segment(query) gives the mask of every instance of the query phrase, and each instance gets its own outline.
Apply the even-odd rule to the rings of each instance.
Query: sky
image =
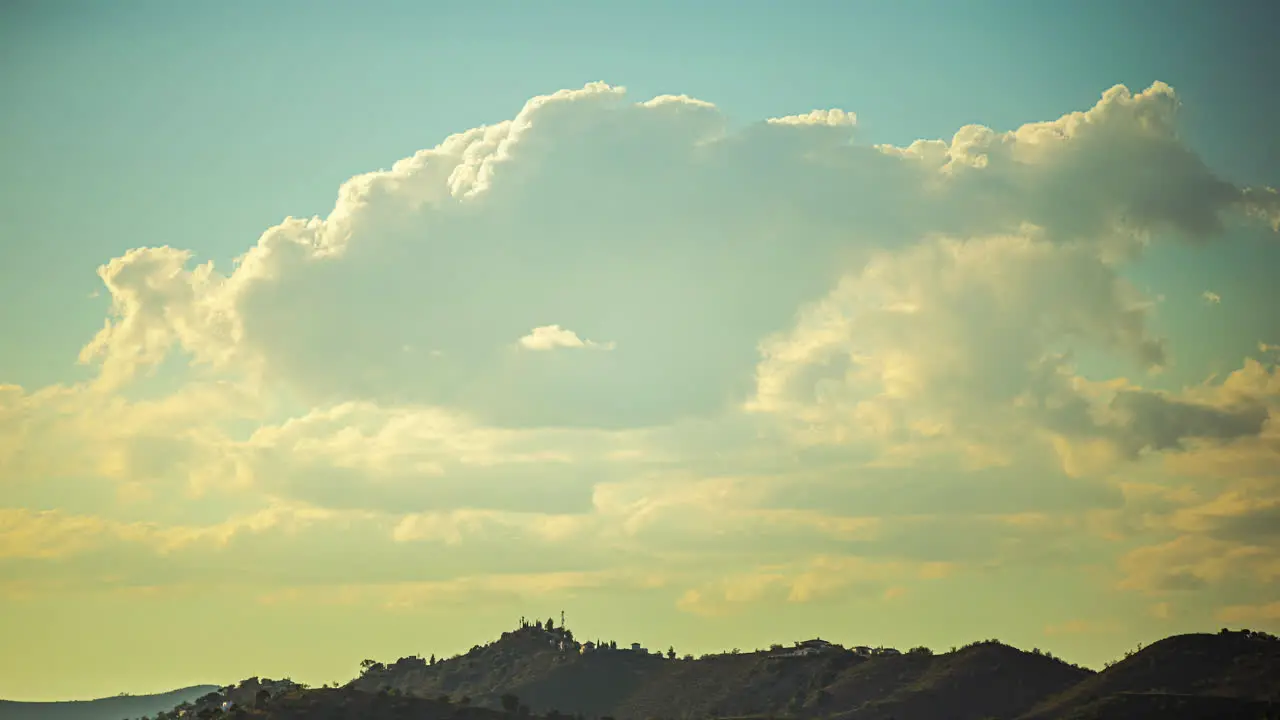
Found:
[[[566,615],[575,634],[699,653],[821,636],[842,643],[944,649],[988,637],[1096,667],[1145,641],[1225,626],[1280,631],[1280,282],[1280,96],[1266,67],[1280,67],[1275,3],[1080,3],[764,2],[198,3],[5,2],[0,12],[0,514],[0,698],[24,700],[88,698],[263,676],[320,684],[352,678],[361,659],[460,653],[531,617]]]

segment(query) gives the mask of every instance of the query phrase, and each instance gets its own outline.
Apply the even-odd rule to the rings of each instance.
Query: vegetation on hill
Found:
[[[1037,649],[1027,652],[990,639],[936,654],[923,646],[902,653],[890,648],[845,648],[820,639],[762,650],[679,657],[673,647],[658,653],[618,642],[582,641],[550,621],[521,624],[498,639],[447,659],[407,657],[388,663],[365,659],[359,677],[342,687],[311,689],[288,680],[251,679],[203,694],[155,716],[154,720],[410,720],[708,720],[719,717],[728,720],[1117,720],[1280,720],[1280,640],[1268,634],[1246,631],[1174,636],[1137,650],[1098,672],[1067,663]],[[59,716],[3,715],[27,720],[120,720],[126,714]]]
[[[906,652],[825,646],[807,653],[803,647],[725,653],[694,658],[617,647],[617,642],[578,642],[566,628],[521,622],[521,627],[462,655],[444,660],[405,658],[389,665],[366,660],[362,675],[349,685],[350,689],[428,698],[449,695],[483,707],[500,708],[504,698],[518,698],[516,708],[528,713],[556,713],[635,720],[655,718],[771,717],[920,720],[933,719],[1054,718],[1096,711],[1106,717],[1144,707],[1154,712],[1197,712],[1213,706],[1226,713],[1224,703],[1151,696],[1150,691],[1199,696],[1226,696],[1264,703],[1280,699],[1280,663],[1274,659],[1279,644],[1269,635],[1248,632],[1209,636],[1181,636],[1162,641],[1100,673],[1065,662],[1037,649],[1026,652],[990,639],[937,655],[923,647]],[[1185,650],[1152,664],[1151,653],[1167,654],[1176,647]],[[1139,699],[1112,697],[1132,691],[1148,693]],[[1195,651],[1199,639],[1209,638],[1209,646]],[[1256,707],[1243,702],[1236,709]]]
[[[1169,637],[1130,653],[1122,660],[1107,667],[1104,672],[1042,702],[1027,716],[1028,720],[1037,720],[1070,716],[1074,713],[1087,713],[1092,706],[1116,705],[1116,696],[1162,694],[1184,698],[1190,696],[1221,697],[1264,701],[1280,705],[1280,640],[1268,634],[1245,630],[1234,632],[1225,629],[1217,634],[1190,634]]]

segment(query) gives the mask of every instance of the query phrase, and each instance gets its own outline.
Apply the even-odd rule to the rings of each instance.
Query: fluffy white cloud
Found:
[[[558,325],[549,325],[535,328],[527,335],[519,339],[519,344],[526,349],[536,351],[545,351],[560,348],[581,348],[607,350],[614,350],[615,344],[611,342],[600,343],[594,341],[581,339],[573,331],[562,328]]]
[[[823,125],[836,127],[841,126],[851,126],[856,125],[856,114],[838,109],[830,109],[826,110],[814,110],[807,114],[770,118],[765,121],[771,124],[790,125]]]
[[[137,249],[101,268],[116,315],[85,350],[84,360],[101,362],[104,382],[118,383],[157,363],[176,345],[212,367],[246,373],[289,387],[309,403],[358,401],[431,403],[466,410],[486,422],[508,425],[647,425],[719,410],[749,396],[754,347],[762,336],[785,330],[796,307],[823,294],[842,273],[857,272],[871,252],[908,246],[932,232],[960,237],[1015,233],[1030,222],[1043,240],[1010,261],[1031,263],[1059,252],[1082,284],[1106,282],[1110,274],[1089,253],[1130,255],[1151,236],[1168,230],[1201,239],[1219,231],[1221,213],[1236,207],[1265,215],[1273,194],[1236,187],[1213,176],[1175,134],[1176,98],[1171,87],[1158,83],[1140,94],[1113,87],[1093,109],[1004,132],[965,126],[948,141],[920,141],[904,149],[851,144],[852,115],[832,109],[730,131],[715,106],[678,95],[628,103],[622,89],[600,84],[532,99],[514,119],[460,133],[383,171],[352,178],[327,218],[289,219],[264,233],[229,274],[204,265],[188,270],[189,252],[167,248]],[[511,356],[504,348],[548,316],[589,337],[610,337],[616,352]],[[1108,308],[1086,307],[1058,320],[1094,325],[1042,331],[1092,333],[1113,344],[1135,341],[1142,313],[1104,287]],[[988,242],[989,253],[1016,255],[1009,243]],[[1154,360],[1155,340],[1146,339],[1145,360]]]

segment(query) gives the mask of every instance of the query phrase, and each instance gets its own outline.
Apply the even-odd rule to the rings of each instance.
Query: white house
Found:
[[[795,643],[796,647],[800,647],[822,649],[826,649],[835,647],[833,644],[820,638],[815,638],[815,639],[798,642]]]

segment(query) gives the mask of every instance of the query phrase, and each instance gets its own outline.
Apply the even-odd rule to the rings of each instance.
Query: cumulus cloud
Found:
[[[1267,192],[1244,190],[1214,176],[1176,134],[1177,95],[1159,82],[1140,93],[1112,87],[1092,109],[1005,132],[969,125],[948,140],[920,141],[906,148],[857,146],[848,134],[852,114],[825,110],[731,131],[715,106],[678,95],[631,103],[622,88],[597,83],[532,99],[513,119],[459,133],[386,169],[347,181],[327,218],[289,219],[265,232],[230,272],[190,264],[189,251],[143,247],[111,261],[99,271],[113,300],[113,317],[82,355],[101,365],[104,382],[121,382],[179,349],[211,367],[253,374],[290,388],[309,402],[406,401],[449,406],[503,425],[647,425],[720,410],[749,396],[755,344],[764,336],[785,330],[797,305],[819,296],[844,273],[857,272],[870,253],[905,248],[927,234],[998,236],[1036,225],[1043,240],[1019,253],[1016,242],[988,242],[985,250],[1025,264],[1058,251],[1084,285],[1109,282],[1087,248],[1133,254],[1134,240],[1170,232],[1200,239],[1217,234],[1223,212],[1269,206]],[[1143,361],[1159,361],[1156,339],[1139,337],[1142,313],[1122,294],[1105,287],[1102,297],[1040,332],[1072,332],[1115,345],[1140,341]],[[512,357],[502,349],[550,316],[590,338],[607,333],[618,351],[562,358]],[[405,346],[441,348],[439,355],[405,353]]]
[[[1201,298],[1207,303],[1213,305],[1217,305],[1221,303],[1221,296],[1215,292],[1209,291],[1203,291]]]
[[[1234,216],[1280,229],[1275,190],[1240,187],[1213,174],[1177,134],[1178,96],[1168,85],[1108,89],[1091,109],[1005,131],[973,125],[904,147],[858,145],[854,113],[824,109],[733,128],[714,104],[677,94],[633,103],[622,88],[597,83],[532,99],[511,118],[454,134],[386,169],[350,179],[325,217],[289,218],[262,233],[229,268],[202,263],[181,247],[137,247],[99,267],[111,314],[79,356],[98,371],[88,386],[0,387],[0,478],[29,497],[70,477],[116,480],[125,501],[168,487],[150,509],[215,495],[235,512],[154,525],[68,512],[4,511],[0,552],[11,563],[73,557],[108,542],[172,552],[227,548],[276,558],[282,583],[332,584],[333,567],[319,556],[290,561],[290,532],[331,549],[337,536],[369,558],[348,579],[404,607],[519,586],[518,597],[600,587],[680,585],[683,610],[713,614],[759,602],[812,602],[861,589],[883,598],[964,567],[1069,560],[1115,539],[1136,540],[1119,566],[1125,587],[1151,592],[1240,578],[1273,579],[1276,442],[1277,380],[1273,362],[1255,358],[1223,380],[1177,391],[1084,372],[1078,357],[1102,354],[1134,377],[1175,364],[1174,345],[1156,331],[1155,300],[1128,280],[1127,267],[1159,242],[1212,242]],[[1106,476],[1120,461],[1139,468],[1157,456],[1180,475],[1249,482],[1199,491]],[[144,379],[177,360],[199,371],[168,396]],[[709,561],[724,577],[706,583]]]
[[[1005,462],[1000,450],[1012,433],[1030,428],[1080,439],[1102,438],[1129,456],[1147,449],[1179,449],[1187,437],[1226,440],[1258,434],[1270,413],[1264,405],[1244,400],[1218,407],[1134,388],[1098,386],[1077,375],[1070,358],[1074,348],[1102,348],[1127,357],[1135,368],[1158,368],[1166,362],[1165,342],[1148,331],[1148,301],[1089,246],[1051,242],[1034,228],[1021,235],[926,241],[907,251],[877,255],[859,272],[845,277],[825,298],[803,308],[793,329],[765,339],[756,376],[756,395],[746,407],[792,418],[813,442],[845,443],[870,440],[889,445],[940,445],[954,451],[957,437],[978,462]]]
[[[616,346],[611,342],[599,343],[594,341],[581,339],[573,331],[562,328],[558,325],[549,325],[535,328],[527,335],[523,337],[518,341],[521,347],[535,351],[545,351],[560,348],[584,348],[589,349],[612,350]]]

